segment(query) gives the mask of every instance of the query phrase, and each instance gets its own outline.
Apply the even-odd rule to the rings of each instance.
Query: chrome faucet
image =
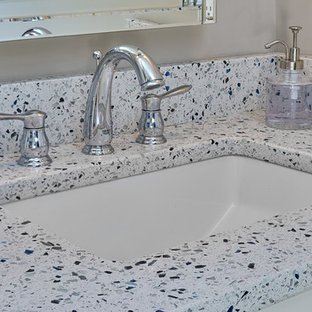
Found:
[[[121,60],[125,60],[129,62],[135,70],[140,85],[143,91],[157,88],[164,85],[164,80],[159,70],[149,56],[137,47],[124,45],[126,46],[118,46],[109,51],[101,60],[98,65],[91,84],[87,101],[86,108],[83,135],[84,135],[85,145],[82,151],[86,154],[91,155],[103,155],[113,153],[114,149],[111,145],[112,137],[112,124],[111,101],[111,93],[113,76],[116,68]]]

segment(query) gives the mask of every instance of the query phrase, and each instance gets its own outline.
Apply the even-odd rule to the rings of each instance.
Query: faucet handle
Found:
[[[31,129],[39,128],[43,128],[45,123],[46,113],[43,112],[38,110],[33,110],[20,114],[10,114],[0,113],[0,120],[17,120],[24,121],[24,128]]]
[[[188,92],[192,87],[191,85],[182,85],[167,92],[161,95],[160,94],[161,99],[162,99],[174,96]]]
[[[181,94],[188,91],[193,87],[190,85],[183,85],[165,93],[161,95],[152,94],[148,94],[142,97],[142,114],[139,123],[139,135],[136,140],[137,143],[149,145],[163,144],[167,141],[163,134],[164,132],[164,123],[161,112],[160,107],[161,101],[162,99]]]
[[[0,113],[0,120],[19,120],[24,122],[24,128],[22,137],[20,145],[21,155],[18,161],[18,164],[23,166],[30,167],[39,167],[49,165],[52,161],[48,154],[49,147],[49,143],[46,135],[45,128],[45,123],[46,113],[38,110],[32,110],[21,114],[8,114]]]
[[[165,93],[160,95],[152,94],[148,94],[142,97],[142,104],[143,110],[148,111],[153,111],[160,110],[160,106],[161,102],[162,99],[182,94],[189,91],[192,87],[191,85],[183,85],[169,91]]]

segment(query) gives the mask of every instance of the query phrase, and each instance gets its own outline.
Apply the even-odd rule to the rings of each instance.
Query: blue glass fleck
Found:
[[[58,266],[53,266],[54,269],[59,271],[63,269],[62,268]]]
[[[260,93],[259,89],[256,89],[256,93],[259,94],[260,94]]]
[[[165,87],[167,92],[168,90],[169,92],[170,87],[168,86]]]
[[[24,253],[27,255],[29,255],[33,253],[35,251],[26,249]]]
[[[238,83],[237,86],[240,87],[241,87],[241,83]]]
[[[228,73],[232,70],[230,69],[228,69],[227,68],[226,73]]]
[[[0,262],[3,263],[7,261],[5,259],[1,259]]]
[[[130,290],[136,287],[132,286],[129,286],[125,289],[128,290]]]
[[[169,76],[170,74],[171,73],[167,71],[165,74],[165,76]]]

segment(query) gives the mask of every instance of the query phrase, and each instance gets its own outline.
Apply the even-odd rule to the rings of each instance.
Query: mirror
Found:
[[[164,28],[170,27],[211,23],[215,21],[215,0],[112,0],[55,0],[51,1],[47,0],[0,0],[0,41],[6,41],[35,38],[63,36],[142,29]]]

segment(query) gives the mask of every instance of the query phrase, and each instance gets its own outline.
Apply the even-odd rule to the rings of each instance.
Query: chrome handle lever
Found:
[[[182,85],[167,92],[161,95],[160,94],[161,99],[162,99],[178,95],[188,92],[192,87],[191,85]]]
[[[17,120],[24,121],[24,128],[30,129],[37,128],[43,128],[45,123],[46,114],[43,112],[36,110],[32,110],[22,114],[10,114],[0,113],[0,120]]]
[[[10,114],[0,113],[0,120],[22,120],[23,122],[24,118],[23,115]]]
[[[52,161],[48,154],[49,146],[48,138],[47,138],[45,130],[45,123],[46,113],[36,110],[32,110],[22,114],[8,114],[0,113],[0,120],[19,120],[24,122],[24,128],[22,137],[20,145],[21,156],[18,161],[19,165],[30,167],[39,167],[49,165]]]

